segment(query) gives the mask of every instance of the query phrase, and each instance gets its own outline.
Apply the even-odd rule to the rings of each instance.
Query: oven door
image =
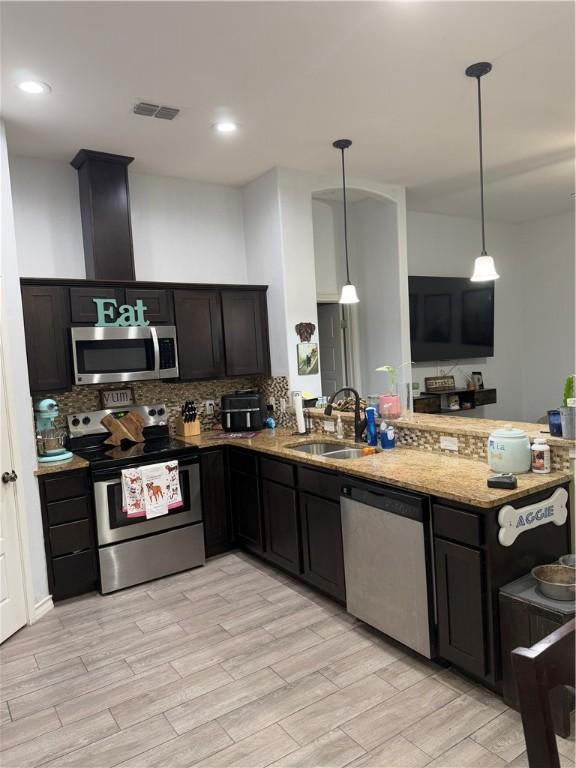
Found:
[[[76,384],[91,384],[125,382],[159,378],[160,359],[157,328],[149,326],[139,327],[93,327],[71,328],[74,371]]]
[[[113,477],[107,472],[108,479],[99,479],[96,472],[94,478],[94,494],[98,544],[102,546],[143,536],[202,521],[202,513],[199,464],[196,459],[195,463],[179,463],[179,478],[183,504],[179,507],[169,511],[167,515],[150,519],[142,518],[128,518],[122,507],[121,470],[113,472]]]

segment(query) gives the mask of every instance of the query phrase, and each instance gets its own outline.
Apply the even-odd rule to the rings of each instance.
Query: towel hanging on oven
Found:
[[[149,519],[167,514],[170,510],[180,508],[183,504],[179,478],[179,467],[178,460],[168,462],[146,465],[141,467],[122,470],[122,507],[128,518],[145,518]]]

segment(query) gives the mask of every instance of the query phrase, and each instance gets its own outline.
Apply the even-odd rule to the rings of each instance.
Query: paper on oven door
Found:
[[[122,509],[126,514],[127,518],[138,518],[146,516],[142,479],[140,469],[135,468],[123,469],[121,473],[122,495]]]
[[[144,502],[146,517],[148,519],[168,514],[169,509],[168,504],[168,472],[164,463],[158,463],[160,464],[146,465],[140,468],[144,492]]]

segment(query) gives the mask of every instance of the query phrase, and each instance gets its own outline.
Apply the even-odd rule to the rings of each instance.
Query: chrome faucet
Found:
[[[360,406],[360,395],[353,387],[343,387],[333,394],[330,398],[324,412],[326,416],[332,415],[332,406],[337,395],[343,392],[349,392],[353,394],[355,400],[354,417],[354,422],[355,442],[362,442],[362,436],[366,428],[367,422],[366,418],[361,419]]]

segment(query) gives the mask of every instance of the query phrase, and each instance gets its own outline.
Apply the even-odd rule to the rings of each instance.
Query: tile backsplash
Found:
[[[136,404],[165,403],[172,427],[185,400],[194,400],[197,408],[202,430],[210,430],[220,424],[220,406],[221,396],[239,389],[256,388],[263,394],[266,404],[273,396],[276,406],[274,417],[279,425],[288,426],[290,422],[290,414],[280,414],[280,398],[288,399],[288,381],[286,377],[266,377],[257,376],[192,382],[176,382],[144,381],[131,383]],[[93,385],[74,386],[71,390],[47,395],[43,392],[42,397],[51,397],[58,403],[61,416],[59,425],[64,426],[66,416],[73,413],[100,410],[100,390],[121,389],[123,384],[103,386]],[[214,416],[207,416],[204,412],[203,401],[213,400],[215,404]]]

